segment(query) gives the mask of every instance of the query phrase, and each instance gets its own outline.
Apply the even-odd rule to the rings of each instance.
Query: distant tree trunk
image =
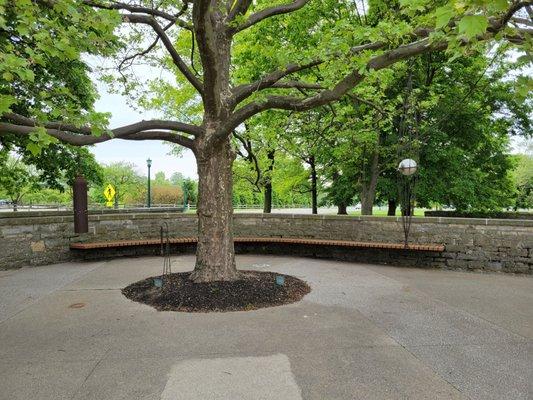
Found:
[[[340,215],[347,215],[347,205],[345,201],[343,200],[339,200],[339,197],[337,192],[337,196],[333,196],[336,197],[335,204],[338,208],[338,210],[337,214]],[[332,175],[333,185],[332,190],[335,187],[337,182],[341,175],[338,171],[334,171]]]
[[[14,200],[12,203],[13,209],[14,212],[18,211],[18,200]]]
[[[309,157],[308,165],[309,163],[311,170],[311,184],[312,210],[312,214],[318,214],[318,201],[317,196],[318,198],[317,187],[317,176],[315,159],[314,155],[313,155]]]
[[[272,173],[274,166],[275,155],[275,151],[276,150],[272,149],[268,152],[267,156],[269,163],[266,176],[265,175],[264,196],[264,206],[263,213],[271,213],[272,209]]]
[[[410,204],[406,204],[401,206],[401,212],[402,216],[411,216],[412,212],[412,208]]]
[[[264,202],[263,213],[271,213],[272,211],[272,185],[271,181],[267,181],[265,184],[264,189]]]
[[[395,216],[396,214],[397,203],[396,199],[389,199],[388,202],[388,210],[387,215],[390,216]]]
[[[347,215],[347,205],[345,203],[342,203],[338,204],[338,215]]]
[[[363,181],[361,188],[361,193],[360,197],[361,201],[361,215],[372,215],[373,211],[373,206],[375,201],[377,184],[379,173],[379,152],[377,148],[373,153],[370,167],[368,179]]]
[[[232,165],[234,157],[229,138],[225,138],[221,143],[204,145],[203,143],[198,146],[196,153],[199,181],[198,192],[198,241],[195,268],[190,277],[193,282],[229,281],[238,279],[239,274],[236,268],[232,226],[233,207],[232,202]]]

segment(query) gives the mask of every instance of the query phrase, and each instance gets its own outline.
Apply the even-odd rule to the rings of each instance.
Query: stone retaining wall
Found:
[[[262,248],[252,249],[257,251],[294,252],[301,254],[380,263],[458,269],[502,271],[533,274],[533,221],[521,220],[471,219],[459,218],[413,218],[410,240],[414,243],[437,243],[446,245],[446,251],[436,254],[399,251],[328,249],[308,249],[304,251],[289,247],[272,249]],[[195,236],[197,231],[197,219],[195,215],[170,212],[153,212],[90,214],[89,233],[81,235],[73,234],[73,217],[67,212],[25,212],[0,214],[0,268],[14,268],[26,265],[40,265],[78,259],[79,255],[69,251],[70,242],[99,241],[144,238],[159,238],[159,226],[164,221],[168,221],[171,236],[178,237]],[[394,217],[365,217],[275,214],[243,214],[234,216],[234,233],[238,236],[291,237],[387,242],[403,242],[401,219]]]

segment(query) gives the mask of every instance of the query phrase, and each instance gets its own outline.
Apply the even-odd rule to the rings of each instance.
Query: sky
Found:
[[[146,161],[149,157],[152,161],[151,176],[161,171],[165,173],[166,177],[170,177],[175,172],[179,172],[190,178],[197,179],[196,164],[193,153],[187,149],[180,158],[169,154],[170,146],[161,141],[129,141],[117,139],[98,144],[90,148],[98,162],[107,164],[122,161],[130,162],[136,165],[139,173],[147,175]],[[137,122],[143,119],[152,119],[158,117],[150,112],[141,113],[129,107],[125,98],[117,94],[112,94],[107,91],[105,84],[99,83],[97,85],[100,97],[95,106],[96,110],[100,112],[109,112],[113,115],[110,120],[110,128]]]

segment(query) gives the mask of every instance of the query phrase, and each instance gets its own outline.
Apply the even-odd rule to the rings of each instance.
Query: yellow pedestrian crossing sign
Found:
[[[115,196],[116,192],[114,188],[111,184],[108,184],[103,193],[106,199],[107,199],[106,206],[111,207],[113,206],[113,200]]]

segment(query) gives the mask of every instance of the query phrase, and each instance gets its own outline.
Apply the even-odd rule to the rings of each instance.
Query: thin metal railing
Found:
[[[170,246],[169,228],[167,222],[163,222],[163,223],[160,227],[161,252],[161,256],[164,258],[163,267],[163,276],[171,274]]]

